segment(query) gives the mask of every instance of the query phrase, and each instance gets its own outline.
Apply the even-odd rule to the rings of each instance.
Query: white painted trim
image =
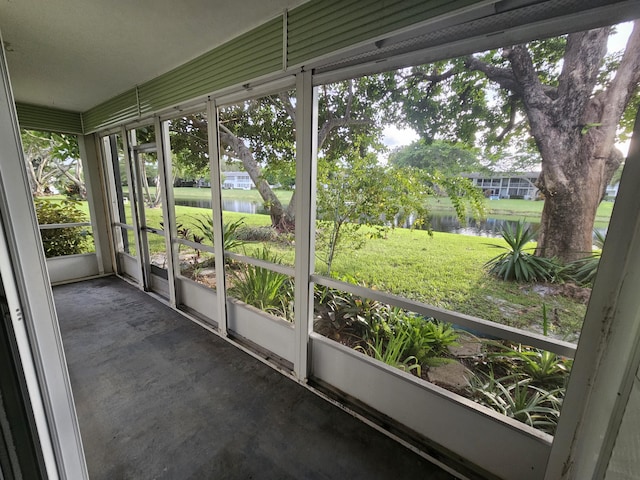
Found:
[[[286,360],[293,363],[296,349],[295,345],[296,339],[294,328],[292,324],[244,303],[229,297],[227,301],[228,321],[228,331],[247,339]]]
[[[94,277],[102,274],[99,263],[98,256],[96,253],[88,253],[86,254],[72,255],[49,258],[46,261],[49,278],[52,284],[56,284],[83,279],[89,277]]]
[[[312,377],[320,380],[357,399],[455,454],[501,478],[524,480],[541,480],[551,447],[552,437],[522,423],[499,414],[470,400],[418,379],[412,375],[377,361],[365,355],[312,332],[310,336],[312,357]]]
[[[318,100],[317,90],[313,88],[311,72],[303,72],[298,75],[296,90],[297,97],[296,108],[296,155],[295,256],[294,310],[296,335],[296,353],[294,363],[294,373],[299,380],[305,381],[310,373],[309,335],[313,328],[314,288],[309,278],[313,271],[315,258],[316,188]]]
[[[25,161],[20,140],[19,127],[6,64],[4,49],[0,47],[0,222],[4,255],[1,272],[4,283],[12,288],[12,303],[19,299],[19,304],[13,303],[13,318],[22,324],[19,342],[23,345],[21,353],[23,366],[32,361],[33,370],[24,372],[32,386],[29,394],[33,405],[41,405],[46,419],[46,427],[40,414],[38,431],[40,445],[47,460],[47,472],[52,479],[88,479],[88,475],[69,377],[37,222],[25,166]],[[51,454],[55,457],[55,467],[51,465]]]
[[[217,307],[218,329],[221,335],[227,336],[228,321],[226,296],[227,292],[226,287],[224,242],[223,237],[223,222],[221,188],[220,157],[220,148],[218,126],[218,104],[214,101],[208,101],[207,106],[208,143],[210,159],[210,173],[212,208],[212,218],[214,233],[214,258],[224,260],[215,262],[217,301]]]
[[[640,282],[640,198],[637,189],[640,178],[640,110],[637,114],[630,151],[625,165],[616,202],[612,213],[607,236],[587,311],[556,435],[556,439],[548,467],[546,480],[571,479],[602,479],[605,472],[640,361],[640,298],[637,293]]]

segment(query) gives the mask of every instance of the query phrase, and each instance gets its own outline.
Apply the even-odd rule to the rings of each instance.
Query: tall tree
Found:
[[[76,136],[28,130],[21,130],[21,136],[29,181],[33,196],[41,196],[50,193],[51,186],[63,191],[69,183],[75,193],[82,198],[86,198],[86,190],[83,175],[82,163],[80,159],[78,143]]]
[[[401,167],[412,167],[421,169],[431,172],[437,171],[450,176],[455,176],[464,173],[487,171],[487,166],[480,161],[480,153],[478,149],[471,148],[463,144],[453,144],[440,140],[436,140],[430,143],[421,139],[393,151],[389,156],[389,163]]]
[[[545,197],[538,240],[538,255],[570,261],[586,255],[591,251],[593,228],[596,210],[614,173],[624,158],[615,145],[617,134],[630,126],[630,109],[638,109],[638,84],[640,80],[640,21],[636,21],[623,54],[607,56],[607,41],[614,28],[606,27],[546,40],[538,41],[415,68],[401,74],[399,80],[403,90],[403,104],[407,121],[428,140],[456,138],[474,143],[481,139],[489,151],[505,140],[520,140],[520,148],[534,147],[539,151],[542,171],[537,185]]]

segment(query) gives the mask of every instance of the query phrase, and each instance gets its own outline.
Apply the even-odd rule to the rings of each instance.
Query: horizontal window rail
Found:
[[[113,225],[115,227],[120,227],[126,229],[126,230],[135,231],[135,227],[134,226],[119,222],[113,222],[112,226]]]
[[[164,237],[165,235],[165,231],[161,229],[156,228],[147,226],[142,229],[144,230],[151,233],[159,235]]]
[[[209,253],[216,254],[213,246],[208,245],[180,238],[175,238],[174,242],[182,245],[187,246],[196,250],[204,251]]]
[[[554,339],[546,336],[499,324],[468,315],[443,309],[420,302],[408,299],[392,294],[366,288],[315,274],[311,276],[311,281],[319,285],[344,291],[356,295],[372,299],[420,314],[426,317],[431,317],[486,335],[524,344],[571,358],[575,355],[576,345],[572,343]]]
[[[250,257],[232,252],[225,251],[225,257],[245,263],[260,267],[265,268],[272,271],[293,277],[295,276],[295,268],[285,265],[272,263],[267,261]]]
[[[75,222],[75,223],[53,224],[40,224],[39,227],[40,230],[56,229],[63,228],[73,228],[87,226],[91,226],[91,222]]]

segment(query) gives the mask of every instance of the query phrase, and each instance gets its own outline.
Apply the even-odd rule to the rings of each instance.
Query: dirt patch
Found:
[[[538,284],[530,286],[524,286],[519,288],[525,293],[536,293],[542,297],[549,296],[561,296],[572,299],[583,304],[587,304],[591,294],[591,288],[579,286],[573,283],[568,282],[563,284]]]

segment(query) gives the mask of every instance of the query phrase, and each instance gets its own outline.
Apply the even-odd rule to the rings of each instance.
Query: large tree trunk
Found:
[[[637,87],[640,76],[640,29],[637,22],[615,76],[606,89],[592,95],[598,80],[599,68],[606,52],[606,42],[611,29],[605,28],[569,35],[563,65],[557,89],[547,88],[541,83],[526,46],[520,45],[505,51],[512,68],[508,80],[516,84],[503,84],[522,98],[531,130],[542,159],[542,171],[537,184],[545,198],[538,240],[537,254],[567,262],[590,255],[592,248],[592,233],[597,209],[606,187],[622,160],[622,156],[615,146],[616,130],[622,114]]]
[[[268,183],[261,175],[260,168],[251,151],[244,143],[244,142],[225,127],[220,125],[220,141],[231,148],[238,159],[242,161],[244,167],[257,189],[270,213],[272,226],[280,231],[292,231],[294,222],[293,217],[289,217],[281,202],[273,192]]]
[[[538,236],[538,247],[535,254],[549,258],[555,257],[566,263],[586,256],[591,254],[593,241],[593,228],[596,211],[601,199],[600,188],[601,182],[593,172],[581,166],[582,162],[572,162],[572,166],[563,169],[563,175],[569,182],[546,181],[548,172],[543,171],[539,181],[539,186],[544,191],[545,199]],[[546,187],[545,183],[553,184],[552,190]]]

